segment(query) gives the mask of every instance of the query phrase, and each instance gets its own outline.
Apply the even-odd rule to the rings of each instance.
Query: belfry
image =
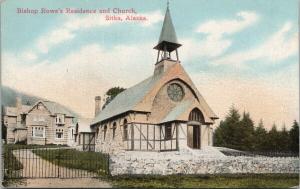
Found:
[[[157,50],[158,50],[157,61],[158,62],[160,61],[160,57],[161,55],[161,60],[170,59],[171,59],[171,54],[174,50],[176,53],[176,60],[179,61],[178,52],[178,50],[177,49],[182,45],[178,43],[178,42],[175,30],[171,17],[169,8],[169,4],[168,4],[162,28],[159,39],[158,44],[153,48]]]

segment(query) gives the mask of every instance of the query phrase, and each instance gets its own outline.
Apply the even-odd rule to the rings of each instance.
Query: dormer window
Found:
[[[60,125],[65,123],[64,117],[65,118],[63,114],[57,114],[56,117],[56,124]]]

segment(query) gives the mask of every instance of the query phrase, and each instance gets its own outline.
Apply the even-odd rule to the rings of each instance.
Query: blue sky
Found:
[[[2,84],[30,93],[51,99],[69,106],[83,115],[88,117],[92,116],[93,106],[93,96],[102,95],[109,87],[117,85],[128,87],[136,83],[152,74],[156,54],[153,48],[157,43],[166,6],[166,0],[99,0],[95,1],[89,0],[82,1],[76,0],[30,0],[22,1],[10,0],[1,4],[3,73]],[[197,85],[200,91],[212,107],[221,118],[225,116],[229,106],[234,103],[240,110],[250,111],[256,121],[262,118],[270,125],[274,122],[279,125],[291,123],[293,119],[298,119],[299,108],[298,103],[298,47],[297,43],[298,35],[298,1],[292,0],[170,0],[170,7],[171,13],[179,41],[183,45],[179,50],[179,54],[184,67]],[[125,9],[134,8],[139,15],[146,15],[148,19],[147,23],[141,22],[111,22],[103,21],[103,15],[57,14],[17,14],[15,9],[20,8],[41,9],[39,8],[55,9],[68,7],[90,9],[118,8]],[[266,102],[263,106],[254,106],[252,102]],[[61,88],[66,88],[65,93],[59,92]]]

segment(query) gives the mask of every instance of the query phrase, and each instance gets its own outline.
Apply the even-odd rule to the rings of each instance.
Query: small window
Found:
[[[99,133],[99,127],[97,127],[96,130],[96,137],[98,137]]]
[[[115,121],[113,124],[113,129],[112,127],[113,131],[113,140],[115,138],[115,134],[117,126]]]
[[[56,139],[62,139],[63,137],[63,129],[56,129]]]
[[[128,140],[128,128],[127,121],[125,118],[123,128],[123,136],[124,140]]]
[[[33,137],[41,138],[45,138],[45,132],[44,127],[33,127],[32,130],[33,128],[32,133]]]
[[[26,114],[21,114],[21,124],[25,124],[26,118]]]
[[[171,124],[166,124],[165,127],[165,140],[170,140],[172,137],[172,128]]]
[[[103,138],[105,141],[107,129],[107,125],[104,125],[103,132]]]
[[[65,120],[64,119],[64,115],[62,114],[57,114],[56,119],[56,124],[64,124]]]

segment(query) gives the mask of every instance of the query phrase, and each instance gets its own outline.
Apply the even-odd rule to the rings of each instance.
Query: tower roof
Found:
[[[176,49],[182,45],[178,43],[178,42],[175,30],[171,17],[169,9],[169,7],[167,7],[163,24],[158,43],[154,48],[155,49],[160,50],[164,50],[165,46],[166,48],[166,50],[170,52]]]

